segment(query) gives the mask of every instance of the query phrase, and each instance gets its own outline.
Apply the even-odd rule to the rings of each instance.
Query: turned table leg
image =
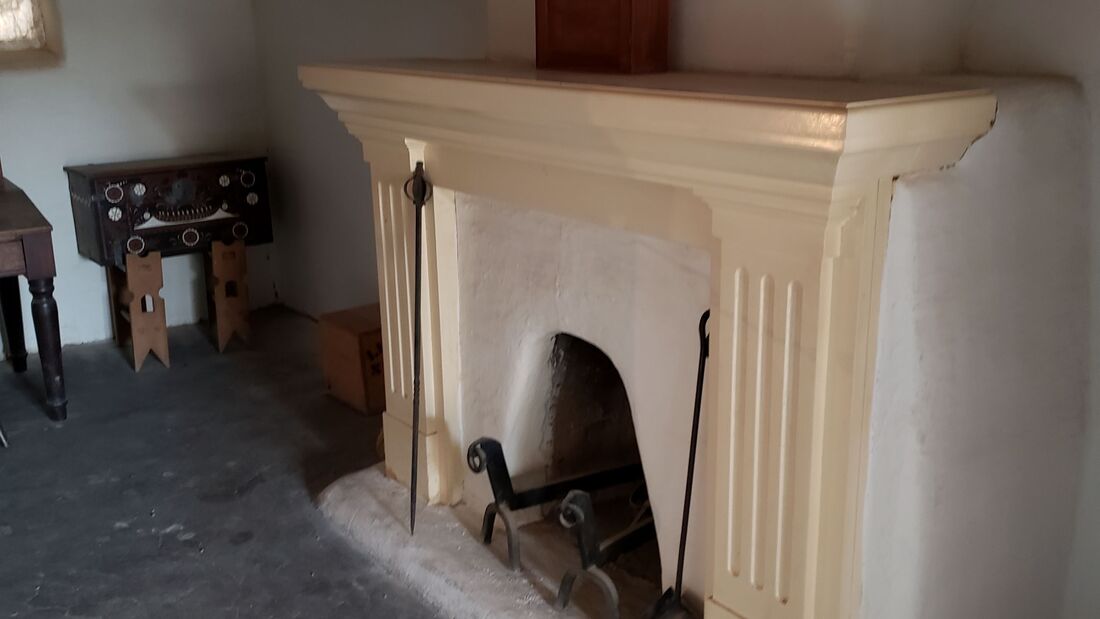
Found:
[[[15,372],[20,373],[25,372],[27,368],[27,356],[18,283],[17,277],[0,278],[0,312],[3,316],[7,335],[7,340],[12,363]]]
[[[42,366],[48,406],[51,418],[58,422],[67,417],[67,399],[65,394],[57,304],[53,296],[54,287],[52,278],[30,279],[32,319],[34,323]]]

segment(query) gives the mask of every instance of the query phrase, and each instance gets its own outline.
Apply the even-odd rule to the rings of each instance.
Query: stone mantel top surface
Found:
[[[393,60],[364,63],[304,65],[298,71],[303,85],[321,94],[356,136],[386,131],[414,139],[551,161],[611,169],[612,173],[672,178],[674,184],[738,184],[730,175],[777,178],[823,187],[938,168],[956,163],[970,144],[990,129],[996,110],[996,99],[988,90],[961,87],[958,80],[922,78],[867,81],[747,76],[730,74],[674,72],[651,75],[611,75],[537,70],[533,67],[480,60]]]
[[[304,76],[321,70],[349,74],[386,74],[414,78],[452,80],[594,92],[614,92],[641,95],[715,100],[736,103],[817,107],[835,109],[850,109],[895,103],[986,96],[990,91],[982,88],[965,88],[932,78],[863,80],[742,75],[716,72],[672,72],[632,75],[539,70],[529,65],[487,60],[458,60],[407,59],[365,62],[306,65],[301,68]]]

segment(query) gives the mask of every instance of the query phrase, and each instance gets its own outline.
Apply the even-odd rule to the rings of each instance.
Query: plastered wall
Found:
[[[884,274],[865,519],[864,616],[896,619],[994,617],[1059,617],[1069,574],[1084,441],[1088,347],[1088,180],[1088,136],[1079,130],[1087,115],[1079,87],[1070,82],[979,80],[998,92],[998,118],[995,127],[953,169],[900,179],[896,187]]]
[[[56,288],[63,344],[108,339],[111,335],[105,275],[101,267],[77,255],[66,177],[62,166],[264,147],[263,108],[250,3],[246,0],[197,0],[184,3],[171,0],[59,0],[65,56],[61,67],[0,72],[0,153],[5,175],[22,187],[54,226],[54,247],[58,274]],[[167,259],[164,264],[166,312],[169,325],[194,322],[206,313],[202,261],[193,256]],[[269,304],[275,297],[269,247],[249,252],[250,290],[255,305]],[[22,285],[28,345],[35,345],[29,314],[29,295]]]
[[[253,2],[260,53],[262,80],[261,95],[267,101],[267,127],[275,205],[275,231],[280,243],[280,298],[292,308],[313,315],[378,300],[369,166],[364,162],[361,144],[337,121],[319,96],[302,88],[296,73],[300,63],[407,57],[479,57],[485,52],[485,8],[483,0],[351,0],[257,0]]]
[[[1091,206],[1088,285],[1080,291],[1088,297],[1075,301],[1090,308],[1089,331],[1078,334],[1090,341],[1091,349],[1088,377],[1088,415],[1084,430],[1084,450],[1077,512],[1063,614],[1068,619],[1089,619],[1100,616],[1100,587],[1096,578],[1100,571],[1100,121],[1100,38],[1096,34],[1096,27],[1100,22],[1100,3],[1089,0],[1059,0],[1044,2],[978,0],[974,5],[963,56],[963,64],[971,71],[1065,75],[1076,79],[1081,85],[1086,107],[1085,118],[1074,126],[1072,134],[1090,144],[1078,162],[1085,167]]]
[[[251,300],[256,307],[279,301],[311,314],[377,300],[377,291],[369,200],[369,171],[358,144],[331,115],[319,98],[301,88],[295,73],[300,62],[391,56],[482,55],[485,44],[485,4],[480,0],[403,2],[334,0],[295,2],[284,0],[59,0],[66,60],[59,68],[0,72],[0,154],[6,175],[25,189],[54,225],[58,272],[57,291],[64,344],[102,340],[111,337],[105,280],[100,268],[77,255],[63,165],[232,150],[269,152],[276,244],[250,250],[249,267]],[[169,325],[195,322],[206,313],[201,261],[193,256],[165,260],[165,296]],[[286,245],[286,258],[278,261],[275,249]]]

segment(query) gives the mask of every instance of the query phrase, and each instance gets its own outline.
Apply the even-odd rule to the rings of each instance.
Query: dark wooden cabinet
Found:
[[[200,156],[172,159],[67,167],[73,214],[79,253],[101,265],[123,268],[128,254],[141,256],[153,251],[165,256],[209,251],[213,242],[220,241],[228,244],[239,240],[251,245],[272,242],[272,232],[265,157]]]
[[[549,69],[629,73],[649,73],[666,71],[668,66],[669,0],[536,0],[536,63],[539,69]]]

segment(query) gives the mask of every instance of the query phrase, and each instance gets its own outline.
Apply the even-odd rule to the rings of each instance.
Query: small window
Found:
[[[53,0],[0,0],[0,68],[15,68],[56,65],[60,57],[60,41],[56,8]]]
[[[35,0],[0,0],[0,49],[15,50],[42,49],[46,44],[44,27],[42,21],[41,12]]]

